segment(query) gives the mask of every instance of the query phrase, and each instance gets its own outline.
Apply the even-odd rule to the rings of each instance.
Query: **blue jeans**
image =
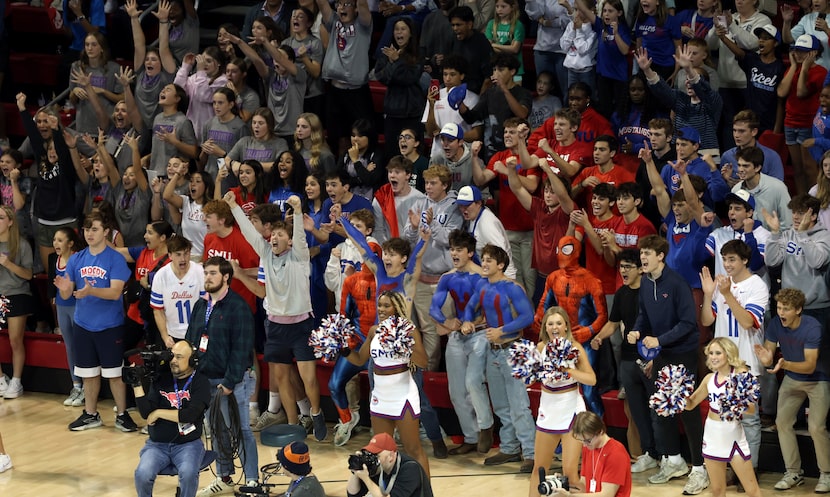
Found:
[[[134,474],[135,485],[138,497],[152,497],[154,484],[159,471],[172,464],[178,471],[180,493],[181,497],[195,497],[198,488],[200,465],[205,452],[205,448],[200,438],[193,441],[181,444],[155,442],[149,439],[139,453],[140,460]]]
[[[536,74],[546,71],[552,74],[556,79],[559,90],[559,95],[565,107],[568,106],[567,98],[568,80],[568,72],[564,67],[565,53],[541,51],[534,50],[534,61],[536,69]]]
[[[569,87],[578,82],[582,82],[588,85],[591,89],[592,93],[591,97],[594,98],[596,95],[596,76],[595,71],[596,70],[592,69],[584,72],[576,72],[568,70],[568,87]]]
[[[73,383],[81,383],[81,378],[77,377],[74,372],[75,366],[74,350],[73,349],[76,330],[75,329],[74,316],[75,306],[56,305],[56,311],[58,323],[65,345],[66,352],[70,375]]]
[[[418,388],[420,401],[420,421],[430,441],[436,441],[443,440],[440,423],[437,414],[428,399],[423,388],[423,369],[417,366],[413,373],[413,378]]]
[[[450,333],[445,352],[446,365],[450,398],[459,421],[465,443],[477,443],[479,430],[493,427],[494,418],[490,407],[490,401],[485,383],[485,371],[489,348],[489,343],[483,330],[467,335],[457,332]]]
[[[233,392],[236,400],[236,407],[238,411],[242,434],[242,447],[240,453],[240,457],[246,480],[258,480],[258,456],[256,442],[250,427],[248,400],[252,395],[256,386],[256,377],[252,371],[247,371],[243,377],[242,381],[235,385]],[[221,450],[217,459],[217,474],[222,477],[232,475],[234,471],[234,465],[232,460],[227,460],[221,456]],[[221,408],[226,424],[228,421],[228,396],[222,395]],[[221,379],[210,379],[212,400],[218,393],[217,386],[221,383]],[[210,409],[208,409],[208,419],[210,416]],[[214,434],[214,441],[218,435]]]
[[[491,349],[488,353],[488,358],[486,366],[486,376],[489,387],[490,397],[494,411],[499,418],[502,425],[499,432],[500,442],[500,452],[508,454],[515,454],[521,452],[524,459],[533,459],[535,452],[535,424],[531,413],[529,400],[525,384],[512,376],[512,367],[507,363],[508,349]]]
[[[752,414],[745,413],[741,421],[741,422],[750,450],[752,466],[757,469],[761,442],[761,430],[760,415],[757,406],[755,412]]]

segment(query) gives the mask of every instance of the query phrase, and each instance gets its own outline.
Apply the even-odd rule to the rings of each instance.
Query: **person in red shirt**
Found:
[[[576,415],[572,426],[571,435],[583,444],[582,455],[581,477],[578,486],[584,492],[597,495],[619,497],[630,497],[632,488],[632,480],[629,455],[625,447],[618,441],[608,436],[606,427],[600,416],[590,411],[585,411]],[[570,482],[575,488],[577,482]]]
[[[577,112],[580,116],[580,122],[574,136],[578,142],[591,146],[596,138],[602,135],[615,135],[609,121],[598,112],[590,106],[591,89],[586,83],[578,82],[570,86],[567,97],[569,108]],[[538,142],[543,138],[552,139],[554,118],[548,118],[531,136],[528,147],[532,150],[538,146]]]
[[[792,160],[794,176],[798,193],[805,193],[817,176],[817,164],[810,154],[808,149],[801,146],[804,141],[812,137],[812,121],[819,106],[819,95],[827,75],[827,69],[816,63],[816,59],[821,55],[822,45],[818,38],[809,34],[799,36],[789,53],[790,65],[776,91],[779,98],[786,98],[784,123],[785,131],[785,140]],[[807,71],[806,76],[801,76],[803,71]]]
[[[531,164],[536,165],[538,159],[528,153],[526,142],[530,129],[527,120],[513,117],[504,121],[504,142],[506,149],[495,153],[491,158],[486,169],[481,168],[477,152],[482,146],[480,142],[473,142],[473,181],[477,186],[482,187],[498,177],[499,194],[498,199],[498,216],[505,228],[510,245],[514,265],[517,271],[515,280],[524,288],[528,295],[533,295],[536,283],[536,275],[532,267],[533,220],[510,187],[507,174],[507,168],[515,171],[523,189],[532,194],[537,190],[541,179],[541,172],[537,167],[529,168]]]
[[[214,256],[222,257],[229,261],[236,260],[240,268],[248,274],[256,277],[259,265],[259,257],[236,226],[229,205],[221,200],[212,200],[205,204],[202,209],[207,227],[207,232],[204,242],[204,260]],[[256,296],[243,284],[239,278],[233,278],[231,288],[247,302],[253,312],[256,313]]]
[[[642,203],[643,193],[642,189],[638,183],[630,182],[617,186],[617,207],[621,215],[616,225],[611,232],[606,232],[601,235],[603,241],[615,256],[625,248],[636,248],[640,238],[657,233],[654,227],[639,211],[639,207]],[[622,276],[617,272],[615,290],[622,286]]]
[[[601,135],[594,142],[593,158],[595,165],[584,169],[572,180],[572,195],[581,205],[586,200],[592,198],[593,187],[601,183],[607,183],[615,186],[635,181],[635,175],[631,172],[615,165],[614,160],[618,146],[618,141],[613,135]]]
[[[576,176],[581,169],[592,163],[592,145],[577,141],[576,134],[582,119],[579,113],[573,109],[565,108],[557,111],[553,117],[549,119],[532,133],[528,141],[528,148],[539,158],[547,161],[557,174],[561,172],[564,177],[569,178]]]
[[[606,295],[613,295],[616,290],[616,272],[615,255],[610,250],[607,244],[603,242],[602,234],[608,232],[612,233],[621,218],[613,212],[617,197],[617,190],[611,185],[604,182],[594,187],[591,199],[591,214],[589,215],[583,210],[575,210],[571,213],[569,231],[573,230],[576,238],[581,241],[586,237],[586,268],[599,278],[603,285],[603,290]]]

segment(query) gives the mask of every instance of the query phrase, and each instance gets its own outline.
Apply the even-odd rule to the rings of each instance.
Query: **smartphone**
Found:
[[[435,93],[439,91],[440,87],[440,85],[438,79],[432,79],[430,83],[429,92],[429,94]]]
[[[225,168],[225,158],[219,158],[218,157],[217,162],[218,169],[222,169]]]
[[[825,20],[827,16],[828,15],[824,12],[822,12],[818,14],[818,19],[821,19]]]
[[[717,21],[720,26],[726,27],[727,24],[726,17],[725,15],[721,15],[717,16]]]

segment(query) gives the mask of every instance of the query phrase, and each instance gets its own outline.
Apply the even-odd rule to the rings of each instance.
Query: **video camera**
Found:
[[[348,466],[349,470],[354,471],[362,470],[364,465],[368,468],[369,475],[373,476],[379,473],[380,463],[377,455],[364,449],[358,454],[353,454],[348,457]]]
[[[569,490],[569,481],[567,477],[556,474],[551,475],[546,477],[545,468],[541,467],[538,469],[539,475],[539,479],[538,492],[542,495],[548,496],[553,494],[558,489]]]
[[[142,365],[124,366],[122,369],[122,378],[125,383],[131,386],[140,386],[144,380],[151,382],[157,381],[163,371],[162,367],[167,367],[172,359],[173,355],[172,351],[157,345],[148,345],[143,349],[132,349],[124,353],[124,358],[128,363],[130,357],[137,355],[141,358]]]

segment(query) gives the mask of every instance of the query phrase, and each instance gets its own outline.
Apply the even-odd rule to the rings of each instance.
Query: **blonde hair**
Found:
[[[20,242],[20,236],[15,211],[10,206],[2,205],[0,207],[9,220],[8,239],[7,246],[8,244],[8,257],[10,261],[15,262],[19,250]]]
[[[730,339],[725,337],[718,337],[711,340],[704,349],[704,353],[706,356],[706,364],[709,369],[713,370],[709,362],[708,354],[712,345],[718,345],[723,350],[729,365],[737,369],[746,369],[746,362],[740,358],[738,349],[734,342]]]
[[[309,162],[309,168],[312,172],[318,170],[321,154],[324,149],[328,151],[328,147],[325,141],[323,126],[318,116],[313,113],[302,113],[298,116],[298,120],[303,119],[308,123],[311,130],[310,137],[311,145],[310,149],[311,155]],[[303,143],[297,136],[295,131],[295,150],[299,153],[303,148]]]
[[[825,160],[830,160],[830,149],[823,154],[819,163],[819,169],[817,179],[817,188],[816,197],[820,202],[821,209],[826,209],[830,204],[830,179],[824,174],[822,165]]]
[[[395,315],[399,317],[408,318],[408,308],[406,300],[402,293],[393,291],[383,291],[377,296],[378,301],[384,297],[389,299],[394,309]]]
[[[548,309],[542,317],[539,336],[540,342],[548,342],[553,338],[547,334],[546,324],[551,316],[555,314],[561,316],[566,326],[565,338],[572,342],[575,342],[571,329],[571,325],[569,317],[564,308],[557,306],[553,306]]]
[[[519,21],[520,13],[518,0],[495,0],[497,1],[501,1],[511,6],[510,22],[509,37],[510,37],[509,42],[514,41],[516,27]],[[491,35],[493,40],[497,40],[497,33],[500,20],[494,12]]]

